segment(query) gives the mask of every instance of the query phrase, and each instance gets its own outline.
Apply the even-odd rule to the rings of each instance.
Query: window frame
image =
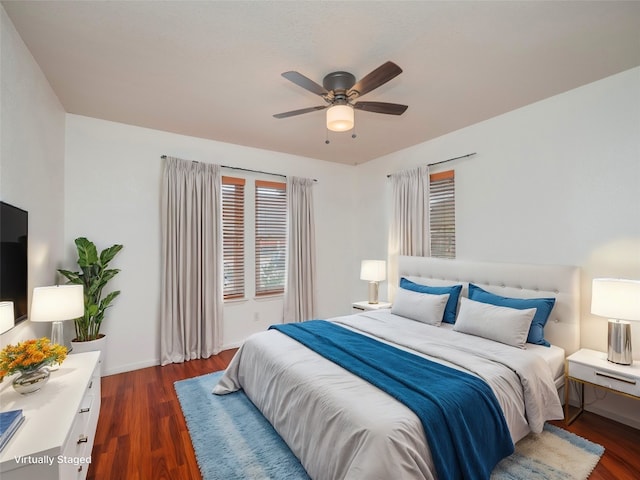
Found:
[[[246,294],[245,255],[245,236],[246,232],[245,223],[246,214],[245,203],[245,193],[246,179],[237,177],[222,176],[222,215],[223,249],[223,275],[226,283],[227,264],[230,260],[233,265],[232,270],[237,276],[229,286],[223,283],[223,297],[224,301],[245,298]],[[234,186],[232,195],[226,195],[225,190],[230,186]],[[229,217],[232,212],[233,216]]]
[[[438,258],[456,258],[455,192],[455,174],[453,169],[446,171],[429,174],[429,197],[428,201],[429,211],[430,246],[431,256]],[[435,232],[436,244],[434,246],[434,230]]]
[[[287,215],[287,194],[286,183],[267,180],[256,179],[254,189],[255,194],[254,227],[254,255],[255,297],[264,297],[284,294],[286,271]],[[267,245],[273,253],[273,247],[268,245],[275,243],[276,254],[281,251],[282,258],[277,261],[276,277],[281,280],[275,288],[265,288],[261,266],[266,255],[262,252]],[[273,197],[265,197],[266,191],[272,192]],[[270,220],[268,224],[261,222],[266,219]],[[273,222],[274,218],[278,221]],[[265,228],[267,233],[265,236]]]

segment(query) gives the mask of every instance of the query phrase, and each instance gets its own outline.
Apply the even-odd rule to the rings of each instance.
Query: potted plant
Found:
[[[117,244],[102,250],[99,255],[94,243],[84,237],[80,237],[75,240],[78,257],[77,263],[81,270],[76,272],[59,268],[58,272],[65,277],[69,283],[83,285],[84,291],[84,316],[74,319],[76,336],[72,341],[73,350],[80,351],[101,350],[104,356],[104,334],[100,334],[100,328],[104,318],[106,310],[121,291],[111,291],[103,296],[103,290],[107,283],[121,270],[107,268],[111,261],[124,246]]]

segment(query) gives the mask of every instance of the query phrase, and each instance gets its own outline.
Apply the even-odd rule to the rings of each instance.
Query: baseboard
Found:
[[[130,364],[122,365],[112,368],[107,369],[103,369],[102,374],[103,377],[106,376],[118,374],[150,367],[160,365],[159,358],[154,360],[149,360]]]
[[[640,430],[640,420],[630,417],[622,415],[616,412],[611,411],[611,410],[593,405],[585,407],[585,410],[615,421],[632,427]]]
[[[243,341],[239,341],[241,342],[237,342],[228,344],[222,346],[221,351],[223,351],[238,348],[242,345]]]
[[[102,377],[136,370],[160,365],[160,359],[148,360],[124,365],[120,365],[115,367],[106,369],[103,367],[102,373]],[[221,348],[221,351],[232,349],[240,347],[243,342],[236,343],[232,343],[225,345]]]
[[[638,407],[638,400],[628,398],[612,392],[607,392],[602,389],[587,385],[585,388],[585,410],[612,420],[640,430],[640,417]],[[576,387],[571,390],[569,404],[575,407],[579,407],[579,398],[576,389],[577,387],[574,381],[573,385]]]

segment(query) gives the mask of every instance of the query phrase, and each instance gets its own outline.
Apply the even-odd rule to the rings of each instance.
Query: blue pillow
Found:
[[[529,343],[547,346],[551,345],[544,337],[544,328],[555,303],[555,298],[535,298],[527,299],[504,297],[486,291],[476,285],[469,283],[469,298],[473,300],[498,306],[508,307],[522,310],[523,309],[536,308],[536,312],[531,324],[527,339],[528,344]]]
[[[417,292],[437,295],[450,294],[449,298],[445,307],[444,314],[442,321],[448,323],[453,324],[455,323],[458,299],[462,289],[462,285],[457,285],[442,287],[435,287],[418,284],[403,277],[400,281],[400,288]]]

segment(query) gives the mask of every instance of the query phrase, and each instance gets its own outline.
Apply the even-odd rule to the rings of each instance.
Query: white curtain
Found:
[[[285,291],[284,298],[284,322],[299,322],[315,318],[316,310],[316,275],[315,230],[313,199],[313,180],[295,177],[287,177],[287,218],[288,224]]]
[[[417,168],[396,173],[391,175],[393,204],[389,237],[389,263],[388,274],[389,298],[393,298],[399,279],[397,273],[398,256],[402,255],[423,256],[430,256],[429,207],[429,170],[427,165]]]
[[[166,157],[162,189],[162,236],[161,337],[161,364],[177,363],[198,358],[207,358],[220,351],[222,340],[223,290],[222,255],[221,184],[220,166]]]

